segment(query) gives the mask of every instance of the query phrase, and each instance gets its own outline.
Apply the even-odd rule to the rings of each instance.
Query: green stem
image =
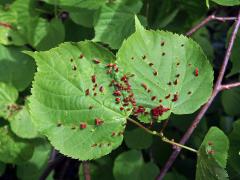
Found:
[[[198,151],[194,149],[184,145],[177,143],[172,140],[170,140],[166,137],[162,134],[164,133],[159,133],[155,131],[153,131],[147,128],[138,122],[130,118],[128,118],[128,122],[129,121],[136,125],[144,130],[148,133],[153,135],[158,136],[160,137],[162,141],[172,145],[186,149],[195,153],[198,153]]]

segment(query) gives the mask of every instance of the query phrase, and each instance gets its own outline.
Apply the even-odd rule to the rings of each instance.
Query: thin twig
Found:
[[[130,118],[128,118],[128,122],[129,121],[133,123],[147,132],[147,133],[160,137],[162,141],[172,145],[175,147],[180,147],[193,152],[195,153],[199,152],[198,151],[194,149],[183,145],[176,142],[173,141],[175,140],[170,140],[166,137],[162,134],[164,133],[159,133],[155,131],[153,131],[147,128],[138,122]]]
[[[167,126],[169,121],[169,119],[168,119],[163,122],[162,130],[161,128],[160,133],[164,133],[163,132]]]
[[[237,83],[226,84],[221,86],[221,90],[227,90],[235,87],[239,87],[240,86],[240,82],[235,82]]]
[[[53,148],[49,158],[47,167],[45,169],[39,178],[39,180],[45,180],[49,175],[54,168],[56,164],[60,162],[62,159],[58,159],[56,158],[57,156],[57,151],[54,149]]]
[[[185,34],[188,36],[190,36],[191,35],[199,29],[206,25],[208,23],[213,20],[217,20],[222,22],[229,21],[233,21],[238,19],[235,17],[219,17],[215,16],[215,13],[211,15],[202,20],[200,23],[195,26]]]
[[[234,30],[231,36],[226,53],[224,59],[220,72],[218,76],[217,81],[214,87],[214,89],[212,95],[206,104],[201,109],[189,128],[181,139],[179,143],[180,144],[185,144],[190,137],[202,118],[205,114],[208,109],[216,96],[222,89],[222,85],[221,85],[226,69],[227,64],[228,64],[232,49],[240,24],[240,11],[239,9],[238,17],[234,27]],[[157,176],[157,180],[162,180],[165,175],[176,159],[181,150],[181,148],[178,148],[173,151],[173,152],[164,166],[161,171],[158,177]]]
[[[90,170],[89,165],[87,161],[83,161],[83,171],[85,179],[86,180],[91,180]]]

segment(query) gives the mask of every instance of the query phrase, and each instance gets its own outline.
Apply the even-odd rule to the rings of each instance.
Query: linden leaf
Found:
[[[145,163],[144,162],[142,155],[140,151],[133,150],[129,150],[131,151],[124,152],[119,155],[118,156],[115,160],[114,164],[113,173],[116,180],[145,180],[154,179],[157,175],[159,173],[159,169],[155,164],[151,162]]]
[[[136,18],[136,32],[132,35],[124,42],[117,55],[117,63],[124,72],[126,74],[130,74],[129,83],[131,84],[133,93],[136,100],[135,114],[140,115],[139,117],[142,122],[150,122],[151,120],[150,114],[156,119],[160,120],[168,118],[171,113],[178,114],[189,114],[195,111],[208,100],[212,92],[213,80],[213,71],[211,66],[205,55],[199,45],[192,40],[184,36],[162,31],[151,31],[145,30]],[[143,116],[149,116],[147,119]]]
[[[45,52],[28,53],[35,58],[38,68],[33,84],[32,93],[30,100],[30,105],[31,113],[39,131],[46,135],[53,146],[63,154],[80,160],[95,159],[107,154],[117,147],[122,143],[124,130],[126,121],[131,109],[127,107],[126,112],[121,104],[116,102],[116,98],[113,94],[121,96],[127,93],[116,90],[114,86],[110,86],[110,82],[114,80],[109,68],[110,63],[114,61],[114,57],[110,52],[98,45],[88,41],[77,43],[66,43],[62,44],[58,47]]]
[[[45,140],[41,139],[37,139],[34,143],[35,146],[33,156],[27,161],[17,166],[17,177],[22,180],[28,180],[39,179],[43,172],[46,168],[48,164],[49,156],[51,152],[51,148],[52,149],[49,143]],[[49,178],[52,176],[48,177]]]
[[[240,5],[240,0],[211,0],[214,2],[221,5],[225,6],[229,6]]]
[[[31,158],[34,148],[34,146],[27,141],[18,137],[14,134],[11,131],[7,125],[0,127],[0,161],[7,163],[19,164],[24,162],[30,158]]]
[[[31,82],[32,81],[35,70],[35,64],[33,59],[26,55],[21,52],[25,48],[11,47],[7,47],[0,45],[0,81],[2,81],[8,84],[10,84],[17,88],[20,91],[22,91],[28,87]]]
[[[15,112],[17,113],[13,113],[9,118],[10,126],[13,132],[18,136],[22,138],[34,138],[38,135],[36,127],[30,115],[28,104],[26,104],[18,111]]]
[[[240,138],[240,120],[238,120],[234,122],[233,127],[233,131],[230,133],[229,138],[230,142],[229,155],[229,159],[228,163],[229,169],[233,172],[234,172],[239,173],[240,171]],[[233,176],[235,176],[235,173],[234,174]]]
[[[18,97],[18,93],[16,89],[14,87],[1,82],[0,83],[0,117],[2,117],[7,118],[11,113],[11,111],[14,111],[15,107],[15,101],[16,101]]]
[[[227,160],[229,144],[229,141],[226,135],[219,129],[215,127],[212,127],[208,132],[203,141],[199,149],[199,151],[197,163],[196,180],[208,179],[209,180],[220,180],[218,179],[224,180],[228,179],[228,176],[226,171],[225,171]]]

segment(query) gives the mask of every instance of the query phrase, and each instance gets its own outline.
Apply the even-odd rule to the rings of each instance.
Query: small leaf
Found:
[[[22,109],[18,111],[9,118],[10,124],[10,126],[13,132],[18,136],[22,138],[34,138],[38,135],[36,127],[31,118],[29,110],[27,103]]]
[[[119,155],[118,156],[115,160],[114,164],[113,173],[116,180],[144,180],[155,179],[159,172],[159,170],[157,166],[153,163],[152,162],[146,163],[144,163],[142,155],[140,151],[133,150],[129,150],[131,151],[124,152]]]
[[[240,103],[240,88],[238,87],[236,88],[230,89],[222,92],[222,94],[221,99],[224,110],[227,114],[234,116],[240,115],[239,109]]]
[[[149,31],[144,29],[137,19],[136,21],[136,32],[132,35],[124,42],[117,55],[117,62],[120,68],[123,69],[125,74],[130,74],[129,83],[131,84],[137,106],[135,111],[139,116],[141,121],[146,122],[146,119],[142,120],[141,116],[148,116],[148,122],[151,122],[152,116],[156,119],[161,120],[168,118],[171,113],[178,114],[189,114],[194,112],[203,104],[207,101],[211,94],[213,83],[213,71],[211,66],[205,55],[199,45],[192,40],[184,36],[162,31]]]
[[[100,41],[108,44],[111,48],[116,49],[118,49],[121,45],[124,39],[126,38],[134,32],[134,18],[135,14],[141,9],[130,8],[132,7],[120,4],[111,4],[107,5],[104,5],[100,10],[99,15],[96,19],[96,23],[94,28],[95,30],[95,36],[94,41]],[[140,3],[140,7],[143,5],[139,2]]]
[[[7,163],[19,164],[24,162],[31,158],[34,148],[32,144],[31,144],[27,141],[18,137],[12,133],[8,126],[4,126],[0,127],[0,161]]]
[[[58,1],[54,0],[44,0],[44,2],[46,2],[50,4],[61,6],[78,7],[82,8],[95,9],[99,8],[101,5],[105,4],[106,0],[77,0],[79,1],[73,0],[56,0]]]
[[[240,46],[240,33],[238,30],[238,34],[237,32],[236,38],[234,42],[232,51],[231,56],[230,58],[232,63],[232,67],[231,71],[228,75],[228,77],[238,73],[240,72],[240,60],[239,56]],[[227,37],[226,48],[228,44],[232,33],[233,31],[233,27],[231,27],[228,32]]]
[[[22,50],[23,52],[24,48],[11,47],[7,47],[0,45],[0,81],[2,81],[9,84],[15,86],[19,91],[23,91],[26,87],[27,88],[31,82],[32,81],[35,70],[35,64],[32,58],[29,57],[21,52]]]
[[[37,140],[38,141],[34,142],[35,146],[34,152],[32,158],[22,164],[19,164],[17,167],[17,176],[19,179],[26,180],[30,180],[39,179],[46,167],[48,163],[49,156],[51,152],[51,148],[50,144],[47,143],[47,141],[41,139],[37,139]]]
[[[203,141],[199,149],[197,164],[196,180],[208,179],[209,180],[216,180],[220,179],[223,180],[227,180],[228,178],[227,172],[225,171],[227,160],[229,145],[229,141],[226,135],[219,129],[215,127],[212,127],[208,132]]]
[[[211,0],[214,2],[221,5],[225,6],[229,6],[240,5],[240,0]]]
[[[230,142],[229,157],[228,164],[230,170],[236,172],[239,174],[240,170],[240,137],[240,120],[236,120],[238,121],[235,121],[233,127],[233,131],[230,133],[229,138]],[[235,176],[235,175],[236,174],[232,175]]]
[[[15,105],[15,101],[16,101],[18,97],[18,93],[16,89],[13,87],[4,83],[1,83],[0,81],[0,117],[8,118],[8,117],[12,112],[16,110],[17,106]]]
[[[136,128],[132,130],[125,131],[124,139],[127,146],[132,149],[147,149],[150,145],[151,147],[152,141],[152,135],[149,134],[144,131],[144,130],[140,128]]]
[[[126,119],[131,111],[123,110],[120,103],[116,103],[114,94],[116,93],[115,87],[109,85],[114,78],[109,71],[108,64],[114,62],[114,57],[110,52],[98,45],[88,41],[77,43],[66,43],[62,44],[58,47],[45,52],[37,52],[33,53],[29,52],[36,60],[38,68],[33,84],[32,95],[30,99],[30,105],[31,113],[39,131],[47,136],[53,146],[63,154],[81,160],[95,159],[107,154],[120,145],[123,139],[123,132],[125,127]],[[122,97],[126,92],[118,92]]]

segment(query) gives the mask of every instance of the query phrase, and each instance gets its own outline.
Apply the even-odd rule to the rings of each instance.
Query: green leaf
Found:
[[[69,12],[70,17],[73,21],[74,22],[77,24],[87,27],[93,27],[94,23],[94,17],[97,11],[97,10],[90,9],[84,8],[68,7],[63,7],[65,10]]]
[[[16,101],[18,97],[18,93],[16,89],[13,87],[4,83],[1,83],[0,81],[0,117],[2,117],[7,118],[11,113],[14,109],[15,105],[15,101]]]
[[[39,131],[46,135],[53,146],[63,154],[81,160],[95,159],[107,154],[119,146],[122,142],[125,125],[129,112],[120,110],[121,104],[116,104],[114,95],[115,89],[109,85],[113,78],[107,72],[107,64],[114,61],[114,57],[110,52],[98,45],[88,41],[77,43],[66,43],[62,44],[58,47],[45,52],[40,52],[30,53],[36,60],[38,68],[33,84],[32,95],[30,99],[30,106],[33,119],[36,123]],[[96,79],[96,83],[92,83]],[[101,62],[97,63],[98,59]]]
[[[126,144],[129,148],[134,149],[147,149],[150,145],[151,147],[152,141],[152,135],[149,134],[144,131],[144,130],[140,128],[136,128],[132,130],[125,131],[124,138]]]
[[[4,26],[0,26],[0,43],[6,45],[12,45],[10,44],[19,45],[23,45],[27,43],[27,39],[26,34],[27,30],[26,29],[27,26],[31,26],[32,25],[28,23],[29,18],[34,17],[35,13],[34,10],[35,2],[31,0],[17,0],[10,4],[8,8],[0,7],[0,14],[1,14],[0,18],[0,22],[4,23],[6,25]]]
[[[235,39],[231,55],[231,59],[230,57],[232,63],[232,67],[231,71],[228,75],[228,77],[238,73],[240,72],[240,60],[239,56],[240,46],[240,32],[239,30],[236,36],[236,39]],[[231,35],[233,31],[233,27],[231,28],[230,28],[227,35],[227,39],[226,46],[228,45]]]
[[[238,87],[236,88],[230,89],[222,92],[222,94],[221,99],[224,110],[227,114],[234,116],[240,115],[239,109],[240,103],[240,88]]]
[[[45,141],[41,139],[37,139],[36,144],[33,155],[27,162],[24,162],[24,163],[17,166],[17,176],[19,179],[26,180],[30,180],[39,179],[39,178],[42,174],[42,173],[45,169],[48,163],[49,156],[51,151],[51,146]]]
[[[20,91],[22,91],[29,86],[33,78],[33,77],[35,70],[35,65],[34,60],[21,52],[21,51],[25,49],[21,48],[13,47],[7,47],[0,45],[0,81],[2,81],[9,84],[14,86]]]
[[[159,171],[158,167],[153,163],[151,162],[145,163],[143,160],[143,159],[142,155],[140,151],[133,150],[129,150],[131,151],[124,152],[119,155],[118,156],[115,160],[114,165],[113,171],[115,179],[118,180],[143,180],[156,179],[154,178],[158,175]]]
[[[46,2],[50,4],[61,6],[79,7],[81,8],[96,9],[100,7],[100,6],[106,3],[106,0],[77,0],[79,1],[73,0],[44,0],[44,2]]]
[[[13,114],[9,119],[10,119],[10,126],[13,132],[18,136],[22,138],[34,138],[38,135],[36,127],[31,118],[28,105],[26,104],[22,109]]]
[[[5,171],[6,166],[5,165],[4,163],[0,162],[0,176],[2,176]]]
[[[0,161],[7,163],[19,164],[22,163],[31,158],[34,148],[32,144],[29,143],[29,141],[27,141],[18,137],[11,132],[9,127],[5,125],[5,126],[0,127]]]
[[[29,34],[29,38],[30,44],[38,50],[47,50],[55,46],[64,41],[65,35],[65,30],[62,22],[58,19],[53,19],[49,22],[45,20],[40,18],[35,18],[37,19],[32,19],[32,24],[36,23],[36,25],[34,27],[33,25],[28,28],[30,28],[29,31],[31,34]]]
[[[104,5],[100,10],[98,17],[96,17],[96,21],[94,29],[95,29],[95,36],[94,41],[100,41],[107,44],[112,48],[114,49],[118,49],[121,45],[124,39],[131,35],[134,31],[134,18],[135,14],[139,12],[140,8],[137,8],[121,4],[110,4],[108,5]],[[139,2],[141,8],[141,2]]]
[[[236,121],[235,121],[233,126],[233,130],[230,134],[229,137],[230,142],[229,157],[228,164],[230,170],[231,168],[231,171],[234,171],[238,173],[239,175],[240,169],[240,137],[240,120]]]
[[[225,171],[227,160],[229,145],[229,141],[227,137],[221,130],[216,127],[212,127],[208,132],[203,141],[199,149],[197,164],[196,180],[208,179],[209,180],[224,180],[228,179],[228,176],[226,171]]]
[[[150,114],[150,113],[160,120],[168,118],[171,113],[178,114],[189,114],[194,112],[203,104],[207,101],[211,94],[213,82],[213,71],[211,66],[203,52],[197,43],[190,39],[181,35],[173,34],[169,32],[159,31],[151,31],[145,30],[137,19],[136,24],[136,32],[132,35],[124,42],[117,55],[117,62],[120,68],[123,69],[125,74],[130,74],[129,83],[131,84],[137,106],[142,106],[146,108],[142,116]],[[145,122],[150,122],[152,117],[148,117],[148,121],[145,119],[141,121]]]
[[[2,8],[0,11],[5,16],[0,17],[0,21],[7,25],[3,26],[0,26],[0,36],[1,34],[0,43],[7,45],[20,45],[29,44],[38,50],[45,50],[55,46],[59,43],[64,41],[65,33],[64,27],[60,19],[54,19],[50,21],[42,18],[34,11],[35,7],[35,2],[31,0],[17,0],[13,2],[8,10]]]
[[[240,5],[240,0],[211,0],[214,2],[221,5],[225,6],[229,6]]]
[[[208,58],[211,62],[213,62],[214,56],[213,46],[212,45],[210,41],[210,36],[208,31],[207,28],[201,28],[200,30],[193,34],[192,38],[201,46],[203,50],[206,54]]]

